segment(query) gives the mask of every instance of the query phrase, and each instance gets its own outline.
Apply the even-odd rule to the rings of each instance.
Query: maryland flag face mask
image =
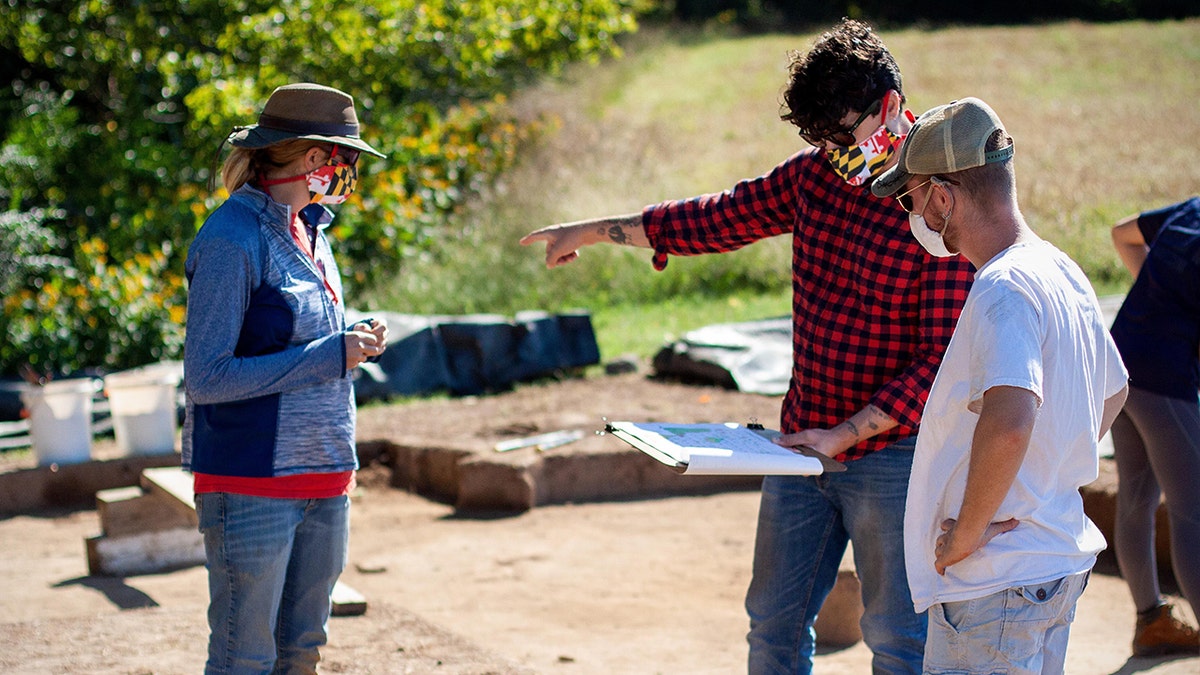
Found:
[[[357,182],[357,165],[338,162],[334,156],[326,164],[306,175],[312,203],[327,204],[342,204],[355,189]]]
[[[883,172],[885,166],[899,147],[902,137],[894,133],[885,125],[881,125],[877,131],[859,145],[848,147],[834,146],[827,150],[827,156],[835,172],[850,185],[862,186]]]

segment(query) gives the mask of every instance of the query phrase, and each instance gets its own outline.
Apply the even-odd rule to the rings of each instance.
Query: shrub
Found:
[[[148,0],[136,3],[31,0],[0,3],[0,80],[11,84],[12,96],[0,97],[0,203],[5,204],[3,264],[18,271],[7,284],[0,320],[0,376],[27,363],[45,371],[102,366],[121,368],[179,355],[184,289],[182,272],[187,243],[224,192],[208,188],[223,140],[234,125],[250,123],[273,88],[293,82],[314,80],[354,94],[366,134],[390,159],[364,162],[362,189],[342,211],[334,232],[339,263],[352,294],[395,271],[441,235],[441,224],[476,188],[506,166],[527,130],[497,115],[504,93],[541,73],[554,73],[568,63],[616,53],[616,36],[635,29],[633,0],[478,0],[353,0],[333,4],[298,0]]]

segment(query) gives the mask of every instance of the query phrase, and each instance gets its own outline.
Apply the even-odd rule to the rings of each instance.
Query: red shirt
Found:
[[[195,494],[218,492],[287,499],[321,499],[350,494],[356,486],[355,471],[329,473],[310,473],[276,477],[249,477],[227,476],[199,473],[193,473],[193,488]]]
[[[654,267],[664,269],[669,255],[690,255],[731,251],[770,236],[793,235],[793,369],[781,413],[781,430],[785,433],[836,426],[871,403],[899,422],[898,426],[854,446],[837,459],[856,459],[916,433],[928,392],[969,291],[974,269],[964,257],[935,258],[924,251],[909,231],[906,213],[892,197],[876,198],[867,187],[851,187],[833,172],[822,150],[801,151],[759,178],[742,181],[726,192],[648,206],[642,214],[646,234],[655,250]]]

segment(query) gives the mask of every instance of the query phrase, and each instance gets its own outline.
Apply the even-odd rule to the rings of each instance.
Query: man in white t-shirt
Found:
[[[1012,141],[993,110],[980,100],[968,98],[929,110],[916,121],[901,150],[898,163],[872,185],[876,196],[895,195],[909,215],[913,235],[935,256],[964,255],[977,269],[975,280],[929,395],[917,441],[906,506],[904,535],[907,573],[916,611],[930,610],[924,672],[1062,673],[1073,611],[1105,539],[1085,514],[1079,488],[1098,477],[1097,444],[1124,403],[1127,375],[1087,278],[1072,260],[1029,228],[1017,206]]]

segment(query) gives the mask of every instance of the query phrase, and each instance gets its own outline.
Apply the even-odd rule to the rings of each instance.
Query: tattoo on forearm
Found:
[[[879,408],[873,405],[868,405],[866,409],[873,417],[868,422],[868,426],[876,433],[882,432],[883,428],[878,422],[884,420],[891,421],[891,418]]]
[[[858,439],[860,434],[857,426],[850,420],[847,420],[842,423],[850,429],[856,439]]]
[[[863,410],[867,415],[867,419],[863,422],[868,432],[864,438],[858,425],[849,418],[842,423],[853,433],[856,440],[861,440],[872,437],[882,432],[892,426],[884,423],[892,419],[876,406],[870,405]]]
[[[607,227],[607,232],[608,237],[613,243],[623,245],[630,245],[631,241],[629,237],[620,225],[611,225]]]
[[[892,417],[876,406],[869,405],[863,409],[867,418],[865,421],[866,426],[869,431],[866,437],[873,437],[894,427],[898,424]]]

